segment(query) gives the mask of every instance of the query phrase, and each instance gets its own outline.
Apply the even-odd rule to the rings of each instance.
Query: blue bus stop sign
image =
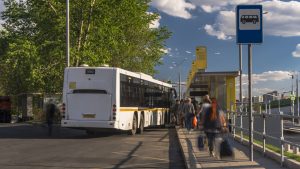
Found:
[[[236,9],[236,27],[237,43],[240,44],[249,44],[262,43],[263,41],[263,28],[262,5],[238,5]]]

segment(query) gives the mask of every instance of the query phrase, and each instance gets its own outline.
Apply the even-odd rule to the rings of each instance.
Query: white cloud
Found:
[[[253,92],[258,94],[259,95],[260,95],[274,91],[273,89],[267,88],[253,88]]]
[[[158,28],[160,24],[160,22],[159,22],[161,18],[160,15],[158,18],[151,23],[150,22],[149,28]]]
[[[228,10],[229,7],[230,9],[239,4],[253,4],[263,1],[261,0],[221,0],[223,1],[219,0],[190,0],[191,2],[192,3],[198,6],[205,12],[210,13],[222,10]]]
[[[150,4],[150,5],[167,14],[172,16],[186,19],[190,19],[192,16],[189,11],[195,9],[196,7],[196,6],[190,3],[186,2],[186,0],[152,0],[152,1]]]
[[[205,25],[205,26],[204,28],[207,33],[208,34],[212,36],[216,36],[218,38],[216,39],[223,40],[228,40],[233,38],[231,36],[227,36],[224,32],[220,31],[218,31],[211,25]]]
[[[300,2],[296,1],[292,1],[286,2],[278,0],[275,0],[271,1],[267,1],[262,3],[264,8],[264,10],[268,11],[268,14],[264,15],[264,19],[265,23],[264,25],[266,30],[265,33],[270,35],[287,37],[292,36],[300,36]]]
[[[166,54],[167,54],[171,51],[169,50],[170,48],[165,49],[166,48],[164,48],[160,50]]]
[[[284,2],[286,1],[277,0],[267,1],[261,2],[257,0],[256,2],[260,2],[263,6],[264,11],[268,11],[267,15],[263,15],[264,23],[264,32],[266,35],[286,37],[296,36],[300,36],[300,20],[300,2],[296,1],[292,1]],[[225,8],[229,5],[232,5],[238,1],[236,1],[229,4],[227,0],[223,5],[211,4],[214,5],[221,6],[217,18],[213,25],[204,26],[210,29],[205,29],[208,34],[212,36],[216,36],[219,39],[224,40],[228,40],[227,36],[235,36],[235,31],[236,27],[235,20],[235,9]]]
[[[300,57],[300,44],[297,44],[296,49],[293,53],[292,51],[292,56],[295,57]]]
[[[186,53],[191,54],[193,52],[189,51],[186,51]]]
[[[160,24],[160,22],[159,22],[161,18],[161,16],[158,16],[158,18],[156,20],[152,21],[153,22],[149,24],[149,28],[154,29],[154,28],[158,28]],[[147,14],[151,15],[154,13],[150,12],[147,12]]]
[[[280,81],[290,79],[291,77],[292,76],[288,75],[292,73],[288,71],[268,71],[260,74],[252,74],[253,84],[260,83],[258,82],[275,81]],[[248,76],[247,74],[243,74],[242,78],[243,82],[243,86],[245,84],[248,84]]]
[[[218,52],[215,52],[215,55],[220,55],[222,53]]]
[[[271,71],[263,72],[259,74],[254,74],[252,75],[253,95],[261,95],[275,90],[280,92],[290,90],[291,82],[291,77],[292,76],[288,75],[293,73],[288,71],[283,71],[277,70],[279,71]],[[247,98],[248,92],[248,77],[247,73],[242,75],[242,80],[243,84],[242,85],[243,89],[243,93]],[[236,79],[237,94],[237,98],[239,98],[239,78]]]

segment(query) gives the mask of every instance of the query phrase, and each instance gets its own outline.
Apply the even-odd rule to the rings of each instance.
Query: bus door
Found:
[[[69,119],[72,120],[79,120],[96,121],[94,120],[103,121],[107,121],[112,119],[110,119],[112,108],[112,96],[106,90],[92,89],[76,89],[71,93],[67,94],[67,110],[69,113]]]

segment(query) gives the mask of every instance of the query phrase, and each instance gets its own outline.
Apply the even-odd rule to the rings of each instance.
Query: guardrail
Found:
[[[258,113],[253,114],[252,121],[253,121],[255,116],[257,118],[261,117],[263,119],[262,122],[262,132],[255,130],[253,130],[253,135],[254,133],[257,135],[262,137],[263,154],[265,155],[266,149],[266,139],[268,138],[274,140],[276,140],[280,142],[281,166],[282,164],[283,166],[285,156],[284,155],[284,145],[287,144],[292,145],[294,148],[296,153],[299,152],[300,145],[284,139],[284,119],[292,119],[293,122],[295,118],[296,119],[300,120],[300,116],[283,115],[283,112],[280,112],[280,114],[276,114]],[[243,128],[245,127],[243,123],[243,118],[248,118],[248,113],[230,112],[229,113],[229,119],[231,119],[231,124],[228,124],[231,126],[232,130],[233,137],[236,137],[236,129],[240,131],[240,135],[241,143],[244,139],[244,133],[245,131],[249,133],[249,129]],[[266,131],[266,119],[269,117],[275,117],[280,118],[280,138],[278,138],[268,134]],[[239,121],[239,125],[238,127],[236,119],[241,120]]]

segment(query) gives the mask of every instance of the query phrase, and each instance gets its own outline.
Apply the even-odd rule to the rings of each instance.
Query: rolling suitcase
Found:
[[[228,140],[228,139],[225,138],[225,140],[224,138],[220,145],[220,158],[230,157],[234,157],[234,151]]]
[[[198,135],[198,146],[199,150],[204,150],[204,146],[205,148],[204,143],[204,138],[201,134],[199,137]]]

